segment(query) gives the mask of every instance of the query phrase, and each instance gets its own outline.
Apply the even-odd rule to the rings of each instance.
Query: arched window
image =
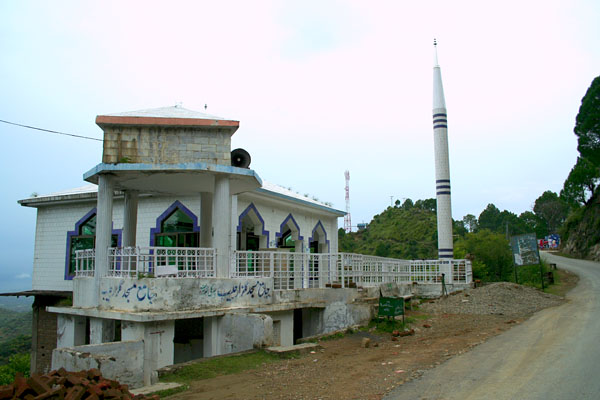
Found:
[[[67,252],[65,274],[65,279],[71,280],[74,277],[76,264],[75,253],[78,250],[95,249],[96,233],[96,209],[94,208],[78,221],[75,225],[75,230],[67,232]],[[111,247],[117,247],[120,245],[121,235],[121,230],[114,230],[113,228],[111,239]]]
[[[300,233],[300,229],[297,223],[291,213],[290,213],[282,223],[280,226],[280,231],[276,233],[277,243],[277,248],[295,248],[301,244],[303,240],[303,236]],[[297,250],[301,251],[301,247]]]
[[[156,227],[151,230],[151,246],[164,247],[199,247],[199,227],[197,224],[197,217],[188,209],[177,200],[158,218]]]
[[[256,251],[262,248],[267,248],[269,245],[269,231],[264,229],[265,225],[264,220],[256,207],[252,202],[240,215],[238,219],[237,234],[237,241],[236,250],[251,250]]]

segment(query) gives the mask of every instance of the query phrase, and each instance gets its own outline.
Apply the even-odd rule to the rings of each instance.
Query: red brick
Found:
[[[66,378],[67,381],[70,385],[71,386],[83,385],[83,379],[73,374],[69,374],[71,375],[67,375]]]
[[[80,400],[86,392],[85,388],[81,386],[74,386],[68,390],[66,396],[65,395],[65,400]]]
[[[104,398],[107,399],[121,399],[123,394],[120,390],[113,388],[105,390],[104,393]]]
[[[14,387],[11,383],[10,385],[4,385],[0,386],[0,400],[11,399],[13,396],[14,391]]]
[[[15,397],[20,398],[24,396],[29,393],[32,393],[33,391],[27,383],[26,379],[21,375],[23,374],[17,374],[14,381],[15,393],[14,392]]]
[[[93,380],[98,380],[100,377],[101,379],[101,373],[98,369],[94,368],[93,368],[89,370],[88,369],[87,375],[88,379]]]
[[[46,379],[43,378],[37,374],[33,374],[27,381],[27,382],[31,388],[35,391],[37,395],[40,395],[51,391],[51,387],[46,384]]]
[[[103,393],[103,389],[100,385],[96,384],[98,385],[89,385],[87,389],[89,393],[94,394],[98,396],[101,396]]]

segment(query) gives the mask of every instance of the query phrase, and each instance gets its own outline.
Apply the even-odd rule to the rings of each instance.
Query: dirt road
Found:
[[[529,320],[502,335],[493,338],[469,352],[454,358],[437,368],[427,371],[420,379],[412,381],[394,390],[386,396],[385,400],[424,399],[595,399],[600,399],[600,283],[600,263],[568,259],[546,254],[545,259],[579,275],[579,285],[568,294],[566,304],[541,311]]]

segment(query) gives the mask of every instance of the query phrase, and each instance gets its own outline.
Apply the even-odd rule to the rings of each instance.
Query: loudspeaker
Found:
[[[243,168],[247,168],[250,166],[251,160],[250,154],[245,150],[241,148],[237,148],[231,152],[231,165],[235,167]]]

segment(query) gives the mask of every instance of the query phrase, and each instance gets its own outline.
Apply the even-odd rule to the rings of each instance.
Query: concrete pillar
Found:
[[[237,244],[237,235],[238,213],[238,205],[237,207],[238,199],[238,195],[231,195],[231,220],[230,227],[231,251],[236,250]]]
[[[213,193],[203,192],[201,194],[200,230],[200,247],[205,248],[209,248],[213,247],[212,217],[213,211]]]
[[[220,335],[219,328],[221,317],[214,316],[216,317],[203,317],[203,357],[209,357],[216,356],[221,354],[220,349]]]
[[[221,278],[228,278],[230,274],[231,230],[231,206],[230,185],[229,176],[217,175],[215,178],[215,184],[213,206],[213,230],[214,234],[213,241],[213,246],[216,250],[217,254],[216,259],[216,277]]]
[[[145,329],[144,338],[144,385],[148,385],[155,384],[158,380],[157,369],[173,364],[174,356],[174,346],[173,342],[174,336],[174,320],[168,321],[152,322],[144,324]]]
[[[108,249],[111,245],[113,201],[114,185],[112,180],[112,176],[104,174],[99,176],[97,202],[96,230],[95,267],[94,283],[95,289],[94,305],[98,307],[100,299],[100,280],[108,274]]]
[[[85,344],[86,326],[86,318],[84,317],[62,314],[57,314],[57,342],[56,344],[57,348],[71,347]]]
[[[106,343],[114,341],[115,335],[115,321],[113,320],[98,318],[90,317],[90,344],[97,344]]]
[[[138,208],[138,193],[135,191],[126,190],[124,194],[124,217],[122,239],[122,247],[132,247],[136,245],[137,212]]]
[[[121,337],[122,341],[134,341],[143,340],[145,332],[144,323],[140,322],[126,321],[121,321]]]

